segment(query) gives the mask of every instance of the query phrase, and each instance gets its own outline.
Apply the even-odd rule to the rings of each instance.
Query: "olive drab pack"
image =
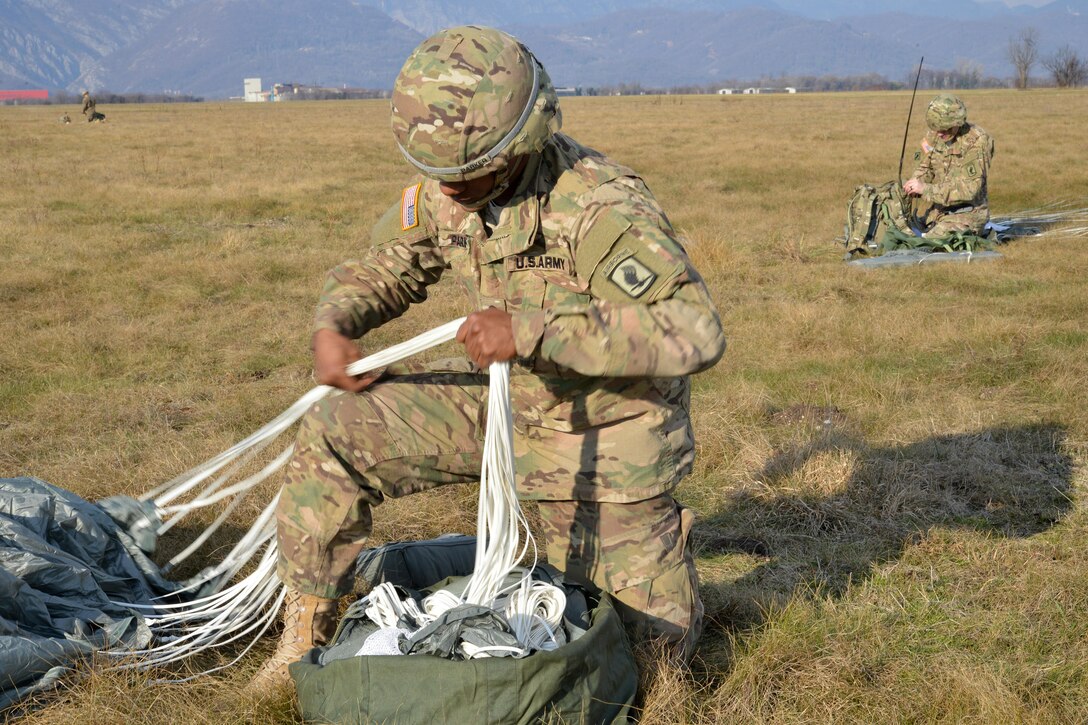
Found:
[[[534,725],[544,722],[625,724],[631,722],[638,683],[637,666],[619,614],[607,593],[598,598],[567,582],[557,570],[538,564],[533,576],[563,588],[567,598],[563,621],[570,639],[560,647],[522,657],[490,657],[458,660],[432,655],[363,654],[366,641],[379,628],[364,615],[367,599],[356,600],[345,612],[329,645],[312,649],[288,668],[297,688],[299,708],[305,721],[349,725],[379,723],[477,723],[481,725]],[[437,587],[448,587],[455,577],[474,568],[476,539],[456,536],[391,544],[364,552],[358,559],[355,574],[373,586],[385,582],[421,593]]]
[[[878,186],[863,184],[857,186],[848,204],[844,240],[848,256],[867,254],[881,246],[877,238],[877,231],[882,223],[888,229],[893,229],[913,235],[912,226],[910,222],[911,210],[910,201],[906,199],[898,182],[891,181]]]
[[[878,202],[876,188],[868,184],[862,184],[856,187],[847,207],[847,220],[845,228],[845,243],[848,255],[859,253],[866,253],[871,248],[876,248],[875,235],[879,222]]]

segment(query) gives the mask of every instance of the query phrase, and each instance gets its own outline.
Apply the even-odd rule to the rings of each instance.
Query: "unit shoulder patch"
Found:
[[[653,284],[657,279],[657,275],[635,257],[633,252],[623,250],[609,261],[604,271],[610,281],[630,297],[636,299],[643,295]]]

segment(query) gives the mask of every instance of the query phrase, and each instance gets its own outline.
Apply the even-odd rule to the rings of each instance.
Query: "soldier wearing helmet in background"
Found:
[[[978,126],[967,122],[966,106],[957,96],[942,93],[931,101],[925,114],[929,132],[922,141],[918,167],[902,188],[908,195],[919,198],[927,207],[919,214],[927,237],[935,238],[954,233],[967,233],[981,236],[989,218],[987,175],[994,152],[994,141],[988,133]]]
[[[90,95],[89,91],[84,90],[82,94],[82,114],[87,117],[87,121],[92,123],[105,121],[105,115],[96,111],[96,100]]]
[[[89,91],[84,90],[82,94],[82,114],[87,117],[88,122],[93,121],[96,111],[96,104],[94,98],[89,93]]]
[[[351,393],[320,401],[303,419],[277,512],[280,576],[290,589],[280,647],[254,679],[250,692],[288,682],[286,665],[334,633],[337,597],[350,591],[355,560],[371,530],[371,509],[388,496],[398,497],[446,484],[477,481],[481,463],[488,364],[510,360],[518,489],[521,497],[539,502],[549,561],[573,580],[612,594],[625,621],[671,643],[677,656],[689,657],[701,629],[702,609],[688,537],[694,516],[670,496],[694,462],[688,375],[712,366],[724,352],[724,336],[715,306],[659,204],[637,174],[562,134],[558,99],[546,71],[520,41],[498,30],[469,26],[442,31],[417,47],[395,80],[391,122],[399,150],[419,174],[372,230],[369,250],[332,270],[319,300],[312,343],[316,378]],[[461,281],[475,310],[456,333],[469,359],[392,366],[378,375],[349,377],[344,368],[361,356],[354,341],[427,298],[427,289],[448,270]]]

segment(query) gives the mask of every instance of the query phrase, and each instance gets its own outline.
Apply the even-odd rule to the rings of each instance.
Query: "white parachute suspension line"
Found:
[[[509,396],[509,363],[492,365],[480,495],[475,573],[461,599],[441,591],[424,601],[424,612],[411,603],[380,602],[381,594],[372,593],[372,605],[395,614],[407,611],[418,621],[428,621],[455,604],[471,602],[503,610],[525,651],[556,648],[565,600],[562,590],[532,579],[526,569],[518,582],[503,590],[502,585],[532,547],[535,567],[536,549],[516,496],[513,449],[513,421]],[[276,574],[275,500],[263,510],[251,528],[220,563],[199,573],[174,594],[201,589],[211,593],[198,599],[179,603],[159,600],[145,608],[148,623],[159,644],[138,652],[116,649],[108,654],[135,659],[118,667],[148,667],[177,662],[199,652],[249,636],[253,638],[233,662],[177,681],[181,682],[230,666],[248,651],[273,622],[286,594]],[[290,446],[257,473],[234,485],[222,488],[239,469],[287,430],[315,403],[335,391],[326,385],[310,390],[278,417],[234,446],[144,495],[141,500],[153,502],[163,522],[158,531],[162,534],[190,512],[230,500],[210,527],[163,568],[172,569],[196,551],[225,520],[243,496],[278,470],[290,456]],[[346,371],[354,376],[399,361],[454,338],[464,317],[353,363]],[[252,573],[225,589],[221,588],[262,550],[261,559]],[[184,503],[172,503],[194,491],[224,468],[224,472]],[[468,652],[469,656],[490,656],[486,648]]]
[[[504,613],[523,649],[516,654],[525,654],[534,649],[553,649],[560,644],[556,635],[561,623],[566,600],[564,592],[556,586],[532,580],[531,571],[538,561],[536,546],[516,494],[516,471],[513,447],[513,417],[510,399],[510,366],[508,362],[497,362],[490,365],[487,421],[482,459],[477,521],[477,536],[474,569],[460,598],[440,589],[423,600],[423,607],[429,620],[458,604],[467,603],[490,607]],[[504,588],[504,584],[532,548],[533,560],[516,582]],[[470,657],[490,656],[492,648],[462,647]],[[391,606],[383,601],[383,608]]]
[[[281,414],[245,439],[205,462],[176,477],[166,484],[144,495],[141,500],[152,501],[162,519],[171,518],[158,529],[160,534],[176,524],[179,519],[195,510],[213,505],[230,496],[238,495],[252,489],[273,474],[289,457],[291,450],[289,446],[259,472],[226,490],[215,493],[227,479],[214,481],[184,504],[168,505],[192,491],[218,471],[233,463],[232,470],[237,466],[238,460],[253,456],[290,428],[315,403],[334,392],[334,388],[322,385],[311,389]],[[347,369],[349,374],[356,375],[394,363],[453,339],[464,318],[460,318],[408,340],[354,362]],[[184,557],[179,556],[170,562],[175,567]]]
[[[502,583],[525,553],[527,546],[519,547],[521,529],[526,532],[526,543],[532,540],[516,496],[514,455],[512,450],[513,422],[509,396],[509,363],[501,362],[490,365],[490,388],[488,398],[487,426],[483,450],[477,522],[477,543],[473,573],[462,597],[466,603],[490,606],[498,596]]]
[[[286,594],[276,572],[277,554],[274,513],[278,494],[223,560],[184,583],[183,587],[145,606],[117,603],[145,612],[144,616],[158,645],[137,652],[119,648],[106,652],[112,656],[136,659],[117,666],[123,668],[143,668],[176,662],[204,650],[249,636],[253,637],[235,661],[245,654],[274,622]],[[175,567],[201,547],[240,502],[240,498],[277,471],[289,459],[291,445],[257,473],[227,488],[222,487],[237,471],[293,425],[315,403],[337,390],[328,386],[316,386],[261,429],[216,456],[143,495],[140,500],[152,502],[162,522],[156,533],[163,533],[192,511],[215,505],[225,506],[211,526],[164,567],[164,572]],[[465,318],[460,318],[355,362],[346,368],[349,374],[356,375],[394,363],[453,339]],[[226,589],[222,587],[263,550],[254,571]],[[208,595],[185,602],[171,602],[179,593],[203,590]],[[180,682],[227,667],[234,662],[183,679],[166,681]],[[201,485],[225,468],[225,472],[201,489]],[[189,493],[193,495],[186,503],[173,503]]]
[[[1041,206],[991,218],[990,225],[1001,231],[1011,225],[1039,226],[1038,232],[1031,236],[1046,237],[1052,236],[1071,237],[1083,237],[1088,235],[1088,207],[1079,207],[1075,205],[1084,201],[1060,200]]]

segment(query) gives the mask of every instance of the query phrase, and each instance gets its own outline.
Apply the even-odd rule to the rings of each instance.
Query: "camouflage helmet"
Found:
[[[926,112],[926,124],[932,131],[945,131],[961,127],[967,120],[967,113],[965,103],[954,95],[948,94],[940,94],[930,102]]]
[[[561,121],[558,99],[547,73],[529,50],[512,36],[494,29],[474,26],[462,26],[441,31],[419,45],[408,58],[394,83],[391,126],[397,143],[405,158],[425,175],[443,181],[465,181],[506,170],[514,158],[541,150],[549,137],[560,129]]]

